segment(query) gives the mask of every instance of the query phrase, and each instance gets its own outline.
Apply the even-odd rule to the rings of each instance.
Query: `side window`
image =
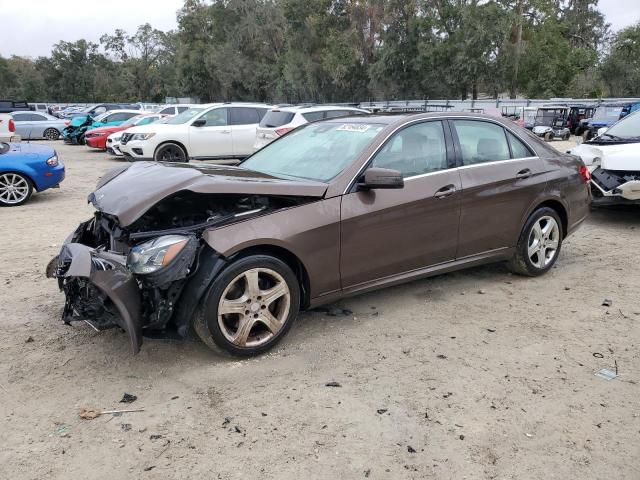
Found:
[[[400,171],[404,178],[446,169],[448,169],[446,144],[442,122],[438,121],[431,121],[410,126],[399,131],[391,138],[374,158],[372,165],[377,167],[394,169]]]
[[[129,118],[126,113],[115,113],[107,116],[103,121],[104,123],[113,122],[117,122],[124,121]]]
[[[48,119],[42,115],[36,114],[31,114],[31,117],[32,121],[47,121]]]
[[[308,122],[312,122],[316,121],[321,120],[323,119],[326,112],[324,111],[317,111],[315,112],[310,112],[302,114],[303,118]]]
[[[245,125],[258,124],[260,120],[259,114],[255,108],[243,107],[232,107],[230,110],[230,125]]]
[[[168,114],[173,115],[175,110],[174,111],[174,107],[168,107],[163,109],[158,113],[163,114]],[[180,110],[178,107],[178,111],[180,112]]]
[[[120,114],[124,116],[123,120],[129,120],[129,119],[139,115],[139,113],[138,113],[129,112]]]
[[[326,118],[334,118],[346,116],[351,115],[351,112],[346,110],[330,110],[326,111]]]
[[[30,119],[31,115],[29,114],[13,114],[12,116],[15,122],[24,122],[32,120]]]
[[[188,110],[189,107],[181,106],[182,107],[177,107],[177,112],[180,113],[184,112],[184,111]],[[172,114],[174,113],[174,110],[172,109],[167,113]]]
[[[206,120],[205,126],[209,127],[216,126],[225,126],[228,124],[227,117],[228,108],[216,108],[204,114],[201,118]]]
[[[269,110],[268,108],[257,108],[256,110],[259,116],[260,122],[262,119],[266,114]]]
[[[507,134],[511,148],[512,156],[513,159],[525,158],[535,156],[526,145],[514,135],[510,132],[507,132]]]
[[[462,152],[463,165],[471,165],[483,163],[510,159],[510,153],[504,129],[500,126],[493,123],[483,121],[465,120],[454,120],[453,124],[458,137]]]

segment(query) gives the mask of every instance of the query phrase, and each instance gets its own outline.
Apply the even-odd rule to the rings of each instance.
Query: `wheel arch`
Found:
[[[14,168],[7,169],[0,169],[0,175],[8,173],[13,173],[21,175],[25,177],[30,183],[34,191],[40,191],[38,186],[33,178],[34,174],[38,174],[35,171],[31,172],[23,170],[19,170]]]
[[[158,150],[163,146],[169,144],[175,144],[182,148],[185,153],[187,162],[190,160],[188,150],[184,144],[185,143],[175,140],[165,140],[158,144],[154,150],[154,160]]]
[[[537,204],[529,211],[527,216],[525,219],[525,223],[532,213],[541,208],[547,207],[553,209],[557,213],[561,220],[562,225],[563,239],[567,236],[568,222],[568,212],[566,207],[560,200],[556,199],[547,199]]]
[[[267,255],[275,257],[282,261],[290,267],[298,279],[301,287],[301,309],[305,309],[309,307],[310,301],[310,278],[307,270],[304,264],[297,255],[285,248],[277,245],[269,244],[258,244],[239,250],[229,257],[232,260],[242,258],[253,255]]]

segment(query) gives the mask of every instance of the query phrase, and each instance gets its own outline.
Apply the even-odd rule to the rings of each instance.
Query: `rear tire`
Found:
[[[510,270],[515,273],[526,276],[538,276],[544,274],[553,267],[560,253],[564,233],[561,220],[558,214],[554,209],[547,207],[542,207],[532,213],[526,223],[522,231],[513,257],[509,263]]]
[[[60,132],[57,129],[53,128],[48,128],[44,131],[43,135],[45,139],[50,140],[58,140],[60,136]]]
[[[544,139],[546,142],[550,142],[553,140],[554,136],[555,135],[551,132],[548,132],[544,134]]]
[[[175,143],[165,143],[157,148],[154,154],[154,160],[161,162],[172,162],[185,163],[189,161],[186,150],[179,145]]]
[[[570,133],[565,133],[567,134],[563,135],[563,139],[564,141],[568,141],[570,138]]]
[[[253,255],[238,259],[226,268],[212,284],[192,322],[192,328],[207,346],[220,348],[233,355],[246,357],[260,354],[275,346],[289,331],[298,314],[300,306],[300,287],[298,279],[289,266],[277,258],[265,255]]]

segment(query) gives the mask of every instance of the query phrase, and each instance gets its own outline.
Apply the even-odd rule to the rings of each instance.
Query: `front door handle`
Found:
[[[221,133],[226,134],[232,133],[231,132],[231,130],[222,130]]]
[[[448,185],[444,187],[443,187],[437,191],[434,195],[435,198],[442,198],[447,197],[455,193],[456,189],[454,185]]]
[[[531,177],[532,173],[530,169],[523,169],[516,174],[516,178],[519,179],[526,179],[530,177]]]

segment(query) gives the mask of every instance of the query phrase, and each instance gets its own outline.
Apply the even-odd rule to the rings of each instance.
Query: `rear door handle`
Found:
[[[456,189],[455,186],[451,185],[446,185],[448,186],[443,187],[437,191],[434,195],[435,198],[442,198],[447,197],[455,193]]]
[[[516,178],[519,179],[526,179],[530,177],[531,177],[532,173],[530,169],[525,169],[520,171],[516,174]]]
[[[226,134],[232,133],[231,132],[231,130],[222,130],[221,133]]]

